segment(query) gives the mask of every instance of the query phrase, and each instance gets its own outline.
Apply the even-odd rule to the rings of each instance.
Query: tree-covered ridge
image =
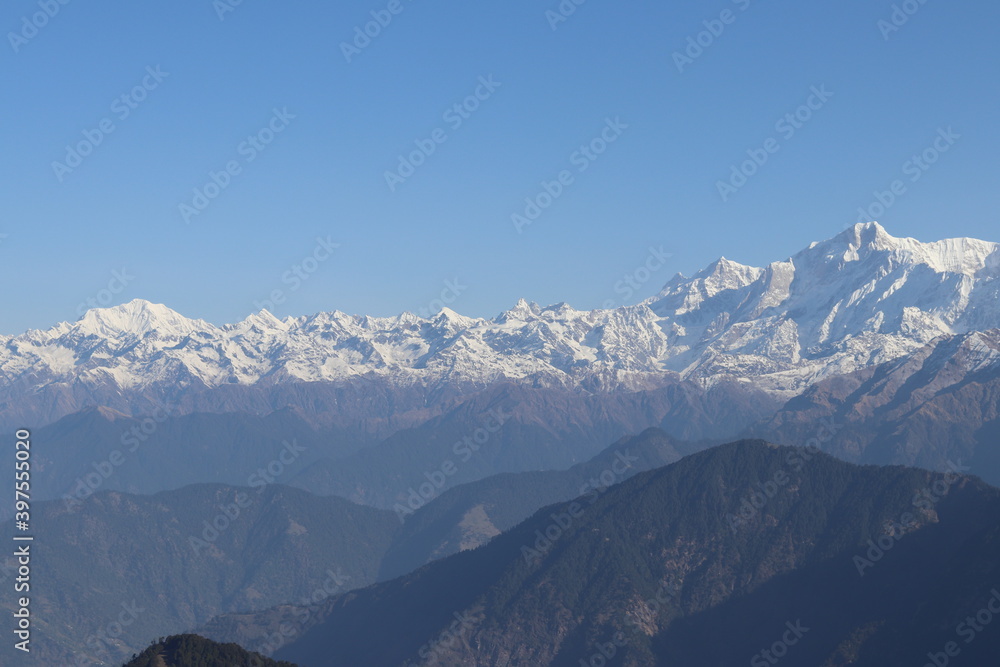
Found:
[[[159,639],[139,655],[136,655],[123,667],[296,667],[293,663],[272,660],[257,653],[252,653],[233,643],[220,644],[194,634],[183,634]]]
[[[671,466],[639,474],[609,489],[593,489],[576,500],[547,507],[484,546],[438,561],[400,578],[329,600],[321,614],[323,621],[274,655],[306,665],[409,664],[434,657],[442,664],[480,665],[517,664],[568,666],[601,663],[594,656],[629,667],[658,664],[724,667],[749,663],[786,637],[798,640],[787,664],[880,667],[891,664],[914,664],[954,640],[958,624],[981,609],[1000,586],[1000,492],[971,477],[899,467],[856,466],[808,449],[780,447],[746,440],[692,455]],[[984,632],[962,650],[963,665],[991,664],[1000,649],[1000,636]]]

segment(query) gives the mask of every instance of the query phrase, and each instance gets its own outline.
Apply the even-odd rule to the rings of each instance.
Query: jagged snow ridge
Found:
[[[544,308],[523,300],[493,319],[467,318],[447,309],[428,319],[408,313],[388,318],[349,315],[338,311],[282,320],[263,310],[237,323],[218,327],[203,321],[188,319],[162,305],[136,300],[118,307],[89,310],[79,321],[4,339],[0,355],[0,373],[10,380],[28,376],[38,386],[56,382],[115,382],[124,390],[171,382],[176,385],[342,380],[371,373],[401,383],[428,383],[453,380],[484,384],[503,377],[594,390],[654,387],[677,375],[710,384],[722,378],[750,381],[775,392],[794,393],[824,377],[901,357],[944,335],[1000,328],[1000,244],[960,238],[930,243],[892,237],[877,223],[856,225],[828,241],[815,243],[787,260],[756,268],[721,259],[692,277],[675,276],[658,295],[641,303],[610,310],[578,311],[563,303]]]

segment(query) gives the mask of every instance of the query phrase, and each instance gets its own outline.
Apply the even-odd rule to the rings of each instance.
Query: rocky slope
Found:
[[[628,666],[663,664],[707,665],[774,664],[776,655],[791,664],[820,666],[921,664],[953,643],[961,655],[948,664],[989,665],[1000,649],[1000,634],[973,630],[966,622],[1000,594],[1000,492],[975,479],[902,468],[857,467],[811,451],[770,446],[758,441],[721,446],[574,501],[549,507],[479,549],[441,560],[402,578],[337,597],[315,610],[303,637],[282,647],[275,656],[303,665],[418,664],[507,665],[557,665],[600,664],[601,659]]]
[[[827,451],[844,459],[866,463],[915,465],[941,471],[960,469],[980,476],[994,484],[1000,484],[1000,330],[942,336],[910,355],[853,373],[823,380],[788,402],[777,414],[748,430],[749,434],[788,444],[803,443],[814,437],[818,424],[836,424],[836,434],[821,445]]]

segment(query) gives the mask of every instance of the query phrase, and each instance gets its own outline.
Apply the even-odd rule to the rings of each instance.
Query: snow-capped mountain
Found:
[[[915,351],[938,336],[996,328],[1000,322],[1000,244],[964,238],[928,243],[891,237],[878,223],[860,224],[825,242],[815,243],[788,259],[759,270],[722,259],[690,279],[676,276],[648,306],[664,319],[670,353],[664,365],[685,375],[708,379],[723,376],[751,378],[776,391],[795,392],[824,377],[888,361]]]
[[[389,318],[348,315],[338,311],[280,320],[264,310],[234,324],[218,326],[184,317],[164,306],[138,300],[117,307],[89,310],[79,321],[0,339],[0,376],[20,391],[67,384],[112,384],[127,392],[159,385],[209,387],[297,382],[335,382],[373,375],[401,384],[432,384],[447,381],[485,385],[499,379],[596,391],[652,388],[680,377],[710,384],[724,378],[752,382],[780,395],[793,395],[823,378],[899,358],[942,335],[1000,328],[1000,244],[968,239],[953,239],[929,243],[891,237],[877,222],[854,226],[830,240],[813,244],[787,260],[756,268],[721,259],[692,277],[676,275],[657,296],[640,303],[609,310],[578,311],[563,303],[545,308],[523,301],[492,319],[464,317],[447,309],[428,319],[408,313]]]

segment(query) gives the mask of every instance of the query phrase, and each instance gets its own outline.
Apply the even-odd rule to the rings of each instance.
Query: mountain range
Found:
[[[52,585],[39,597],[43,651],[30,664],[108,664],[165,631],[194,631],[224,645],[188,637],[156,640],[138,659],[239,652],[232,642],[302,667],[357,664],[570,665],[613,658],[623,665],[769,663],[763,650],[794,652],[795,663],[826,666],[912,664],[962,639],[960,665],[984,665],[1000,648],[1000,639],[967,623],[1000,596],[1000,491],[960,472],[934,473],[911,468],[862,466],[841,462],[811,447],[784,447],[753,440],[718,446],[680,459],[674,443],[663,431],[653,430],[613,444],[587,465],[565,472],[507,474],[455,488],[417,510],[401,525],[392,514],[275,485],[246,505],[237,499],[253,490],[199,485],[152,497],[103,492],[87,499],[74,517],[59,503],[42,503],[37,510],[47,550],[37,573]],[[216,536],[199,534],[230,506],[244,507]]]
[[[927,243],[892,237],[877,223],[860,224],[763,269],[722,259],[689,278],[677,275],[652,299],[611,310],[577,311],[564,304],[545,308],[523,302],[492,319],[465,318],[447,310],[433,317],[372,318],[335,312],[280,320],[263,311],[237,324],[216,326],[140,300],[112,308],[90,310],[78,321],[2,339],[0,359],[0,421],[10,429],[31,425],[50,446],[39,453],[38,499],[85,495],[95,489],[153,492],[201,482],[242,485],[290,439],[301,444],[302,453],[279,480],[321,495],[335,495],[387,509],[397,505],[449,460],[456,467],[441,490],[500,473],[570,468],[597,454],[607,443],[655,425],[693,450],[747,436],[796,445],[814,438],[818,419],[835,420],[841,428],[823,448],[851,461],[916,465],[939,470],[959,462],[992,483],[1000,483],[1000,457],[994,444],[1000,431],[1000,292],[999,244],[965,238]],[[483,428],[500,410],[504,426],[484,435]],[[118,452],[114,474],[94,476]],[[200,467],[177,465],[192,456],[204,462]],[[9,516],[9,500],[2,501],[0,513]],[[467,438],[486,437],[470,447]]]
[[[117,664],[153,637],[199,627],[219,615],[257,612],[291,602],[312,606],[346,591],[389,579],[443,557],[479,546],[533,514],[539,507],[576,497],[585,488],[614,483],[681,458],[672,438],[654,428],[642,434],[615,442],[591,460],[567,470],[499,475],[444,491],[437,497],[403,514],[357,505],[337,497],[318,497],[303,490],[276,483],[257,487],[196,484],[172,491],[143,495],[101,490],[75,502],[51,501],[34,503],[35,541],[46,546],[34,563],[34,576],[47,584],[34,595],[36,649],[27,663],[8,645],[0,646],[0,662],[5,664]],[[10,555],[0,558],[0,584],[16,577],[17,559]],[[0,608],[13,610],[11,601],[0,601]],[[13,533],[11,521],[2,530]]]
[[[788,664],[828,667],[922,664],[932,655],[942,655],[956,666],[990,665],[1000,649],[1000,635],[988,629],[989,606],[1000,601],[1000,491],[959,473],[941,474],[901,467],[855,466],[806,448],[784,448],[754,440],[713,448],[606,488],[594,488],[572,501],[549,506],[482,546],[432,563],[398,578],[332,598],[308,610],[284,606],[250,616],[221,617],[201,631],[213,639],[267,645],[267,630],[287,626],[295,629],[273,655],[305,667],[348,665],[574,665],[585,664],[730,666],[735,664],[772,665],[787,655]]]
[[[45,424],[93,402],[131,414],[150,412],[158,399],[185,411],[204,409],[213,401],[191,397],[208,389],[258,387],[258,396],[274,396],[274,385],[326,383],[339,386],[384,380],[393,388],[415,388],[411,401],[400,404],[403,412],[439,391],[454,395],[504,380],[532,386],[561,387],[590,393],[657,388],[680,379],[710,384],[726,380],[746,382],[787,399],[820,380],[899,358],[942,336],[1000,328],[1000,244],[970,239],[953,239],[929,243],[890,236],[878,223],[865,223],[760,269],[721,259],[691,277],[675,275],[658,294],[639,303],[608,310],[579,311],[564,303],[545,307],[524,301],[491,319],[464,317],[446,308],[431,318],[407,313],[385,319],[334,312],[280,319],[263,310],[237,323],[220,326],[183,316],[162,305],[137,300],[115,307],[88,310],[78,321],[0,338],[0,400],[6,418]]]
[[[997,495],[1000,470],[1000,244],[966,238],[925,243],[893,236],[868,222],[761,269],[722,259],[689,278],[678,274],[650,299],[613,309],[586,311],[522,302],[493,318],[468,318],[446,309],[434,316],[366,317],[336,312],[280,319],[264,311],[221,327],[142,300],[86,312],[78,321],[0,339],[0,427],[32,431],[32,507],[41,545],[34,569],[50,586],[35,597],[40,664],[118,664],[132,653],[149,664],[183,655],[242,655],[237,648],[174,633],[193,631],[298,664],[416,664],[434,655],[444,664],[592,664],[611,650],[621,664],[754,664],[768,631],[798,633],[796,665],[896,664],[892,646],[907,646],[906,661],[923,659],[914,647],[941,641],[998,576]],[[888,540],[886,564],[855,580],[856,556]],[[967,665],[996,649],[994,642],[979,640],[962,652]],[[760,507],[746,505],[781,477],[781,489]],[[0,579],[9,578],[14,562],[0,558]],[[13,457],[0,461],[0,475],[13,476]],[[11,518],[12,501],[2,499],[0,518]],[[331,577],[335,588],[310,598]]]

